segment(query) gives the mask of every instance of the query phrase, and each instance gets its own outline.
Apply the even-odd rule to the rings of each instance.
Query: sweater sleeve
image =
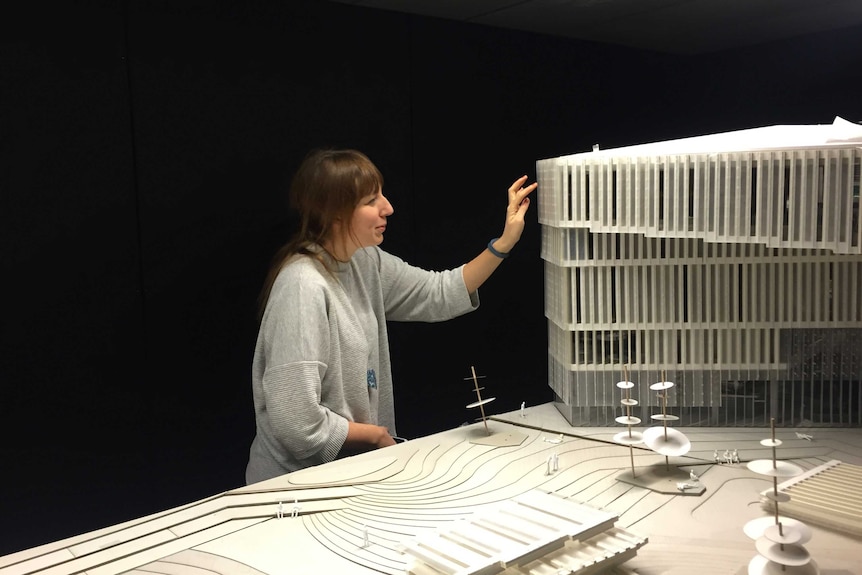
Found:
[[[305,273],[299,277],[290,277],[290,273],[303,274],[303,268],[288,271],[284,280],[272,294],[265,321],[265,342],[266,366],[261,379],[262,405],[272,438],[296,459],[312,465],[334,460],[347,437],[348,421],[328,408],[322,403],[327,371],[331,363],[330,331],[326,293],[315,274]]]
[[[443,271],[429,271],[408,264],[398,257],[376,248],[379,258],[379,267],[387,319],[398,321],[421,321],[432,322],[448,320],[476,309],[479,304],[478,293],[469,294],[463,279],[462,265],[455,269]]]
[[[347,437],[348,421],[320,404],[322,372],[326,365],[312,361],[301,361],[276,366],[265,371],[263,385],[273,437],[298,460],[314,465],[334,460]]]

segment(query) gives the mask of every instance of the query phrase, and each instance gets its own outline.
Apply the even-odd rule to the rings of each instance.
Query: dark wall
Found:
[[[4,289],[0,317],[0,453],[0,553],[72,533],[67,525],[96,526],[86,519],[97,493],[129,480],[139,467],[141,439],[154,416],[146,410],[152,401],[141,373],[145,358],[143,343],[145,339],[138,226],[124,44],[122,13],[111,4],[32,3],[16,7],[14,18],[5,7],[0,18],[0,248]],[[46,520],[57,513],[63,519]]]
[[[768,124],[830,122],[836,114],[858,122],[862,39],[859,29],[696,58],[676,57],[321,2],[64,2],[37,0],[0,17],[0,233],[4,290],[0,355],[0,445],[2,449],[0,555],[175,506],[241,485],[253,421],[248,375],[256,331],[255,300],[271,255],[293,229],[284,198],[285,182],[312,146],[357,147],[381,167],[395,212],[383,247],[424,268],[453,267],[476,255],[502,228],[506,187],[522,173],[534,178],[535,160],[587,150]],[[532,209],[522,243],[483,289],[479,311],[446,323],[391,325],[399,433],[410,438],[450,428],[476,416],[463,406],[473,400],[466,378],[475,365],[500,412],[549,400],[539,225]]]

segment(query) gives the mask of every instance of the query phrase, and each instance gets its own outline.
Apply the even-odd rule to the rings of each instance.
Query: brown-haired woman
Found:
[[[508,206],[503,234],[471,261],[455,269],[439,272],[421,270],[380,249],[388,217],[395,211],[383,193],[383,177],[366,155],[354,150],[318,150],[308,154],[295,175],[290,189],[291,203],[300,215],[300,231],[278,252],[262,293],[262,317],[253,363],[253,389],[257,427],[245,476],[248,484],[335,459],[342,454],[394,445],[394,407],[386,321],[443,321],[473,310],[479,305],[476,292],[520,239],[531,193],[537,184],[524,187],[526,175],[516,180],[508,190]]]

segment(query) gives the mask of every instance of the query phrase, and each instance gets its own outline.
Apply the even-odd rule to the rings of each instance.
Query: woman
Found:
[[[383,193],[383,177],[368,157],[354,150],[321,150],[312,152],[303,162],[291,182],[291,203],[301,217],[300,231],[279,251],[270,270],[262,296],[264,307],[253,363],[253,392],[257,428],[245,477],[249,484],[335,459],[341,455],[393,445],[395,432],[393,396],[386,321],[443,321],[473,310],[479,305],[476,292],[520,239],[534,183],[524,188],[526,176],[517,179],[510,188],[504,233],[470,262],[454,270],[430,272],[412,266],[376,247],[382,243],[388,217],[395,211]]]

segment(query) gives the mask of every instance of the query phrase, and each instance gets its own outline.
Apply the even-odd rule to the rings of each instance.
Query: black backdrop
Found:
[[[254,431],[248,373],[256,331],[255,300],[271,255],[289,234],[293,223],[284,200],[285,183],[305,153],[315,146],[355,147],[366,152],[385,173],[387,195],[396,207],[383,247],[418,265],[435,269],[460,265],[501,230],[507,184],[523,173],[534,179],[536,159],[615,146],[779,123],[829,123],[836,114],[856,122],[862,119],[862,29],[858,28],[693,58],[666,55],[315,1],[35,1],[0,9],[0,230],[3,285],[0,360],[0,555],[175,506],[241,485],[248,446]],[[453,427],[475,415],[462,407],[473,399],[463,379],[474,364],[495,396],[494,412],[549,401],[540,234],[533,208],[521,245],[481,291],[482,306],[474,313],[443,324],[391,324],[399,433],[409,438]]]

